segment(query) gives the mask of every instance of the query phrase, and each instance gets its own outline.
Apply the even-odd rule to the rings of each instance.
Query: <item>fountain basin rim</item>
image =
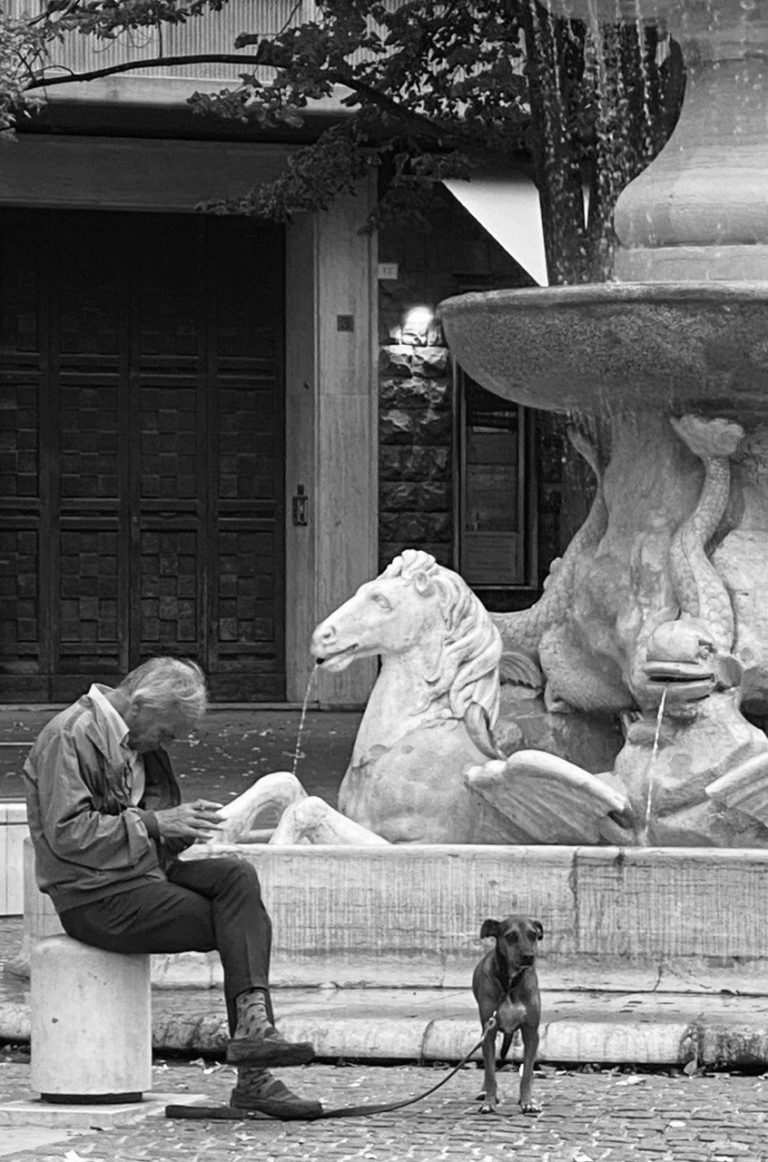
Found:
[[[438,308],[449,347],[469,376],[487,390],[523,405],[554,412],[614,415],[644,412],[715,414],[750,426],[764,422],[768,388],[768,281],[702,281],[639,283],[606,282],[542,288],[512,288],[465,294],[444,300]]]
[[[468,293],[447,298],[438,304],[438,315],[444,320],[472,306],[482,306],[485,311],[505,310],[511,307],[545,310],[549,307],[582,307],[592,305],[647,303],[651,304],[676,303],[721,303],[724,307],[731,303],[768,303],[768,280],[752,281],[712,281],[678,281],[645,283],[619,282],[589,283],[565,286],[503,289]]]

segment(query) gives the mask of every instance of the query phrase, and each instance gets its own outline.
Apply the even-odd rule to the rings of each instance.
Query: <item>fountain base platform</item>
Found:
[[[194,847],[194,858],[210,858],[225,854],[248,860],[257,869],[274,925],[272,976],[275,987],[328,989],[469,989],[472,969],[484,950],[479,934],[483,919],[524,912],[542,921],[544,932],[538,970],[545,989],[768,995],[768,850],[757,849],[504,846],[276,847],[244,844]],[[211,988],[222,983],[217,954],[186,954],[152,957],[154,986]],[[62,931],[49,900],[34,887],[30,843],[26,844],[24,944],[13,967],[23,973],[33,941]]]

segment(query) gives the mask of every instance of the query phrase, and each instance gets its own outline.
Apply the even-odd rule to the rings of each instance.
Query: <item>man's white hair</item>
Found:
[[[176,708],[192,721],[197,721],[205,713],[207,706],[207,694],[205,677],[200,667],[192,660],[169,657],[153,657],[129,673],[120,684],[119,688],[132,702],[140,701],[145,705],[158,709]]]

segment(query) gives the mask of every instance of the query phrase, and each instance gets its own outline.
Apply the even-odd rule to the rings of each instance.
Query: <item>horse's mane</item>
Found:
[[[498,714],[499,690],[498,666],[502,650],[501,637],[487,610],[462,578],[451,570],[437,563],[433,556],[422,550],[407,549],[390,563],[381,575],[383,579],[399,577],[426,598],[436,594],[446,630],[435,672],[427,677],[430,703],[446,695],[451,712],[457,717],[462,718],[471,702],[476,702],[483,706],[492,725]]]

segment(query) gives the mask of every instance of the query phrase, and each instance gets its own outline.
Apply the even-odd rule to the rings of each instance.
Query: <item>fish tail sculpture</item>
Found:
[[[670,570],[675,594],[679,604],[679,618],[655,624],[648,635],[643,666],[648,690],[666,688],[671,698],[670,711],[688,715],[693,704],[717,688],[724,689],[738,685],[741,670],[731,655],[735,634],[735,619],[728,590],[707,554],[707,545],[717,528],[728,503],[730,487],[730,458],[738,448],[744,433],[739,425],[721,418],[708,420],[692,415],[669,419],[673,429],[690,450],[704,464],[704,482],[695,508],[674,534],[670,547]]]
[[[745,433],[740,425],[723,419],[706,420],[697,416],[688,415],[670,419],[673,428],[694,455],[702,461],[705,471],[704,481],[697,505],[690,517],[682,524],[672,540],[670,558],[673,580],[683,615],[701,620],[709,626],[717,648],[724,653],[730,653],[734,639],[734,615],[727,589],[706,553],[706,545],[716,530],[727,505],[730,487],[730,458],[737,450]]]

